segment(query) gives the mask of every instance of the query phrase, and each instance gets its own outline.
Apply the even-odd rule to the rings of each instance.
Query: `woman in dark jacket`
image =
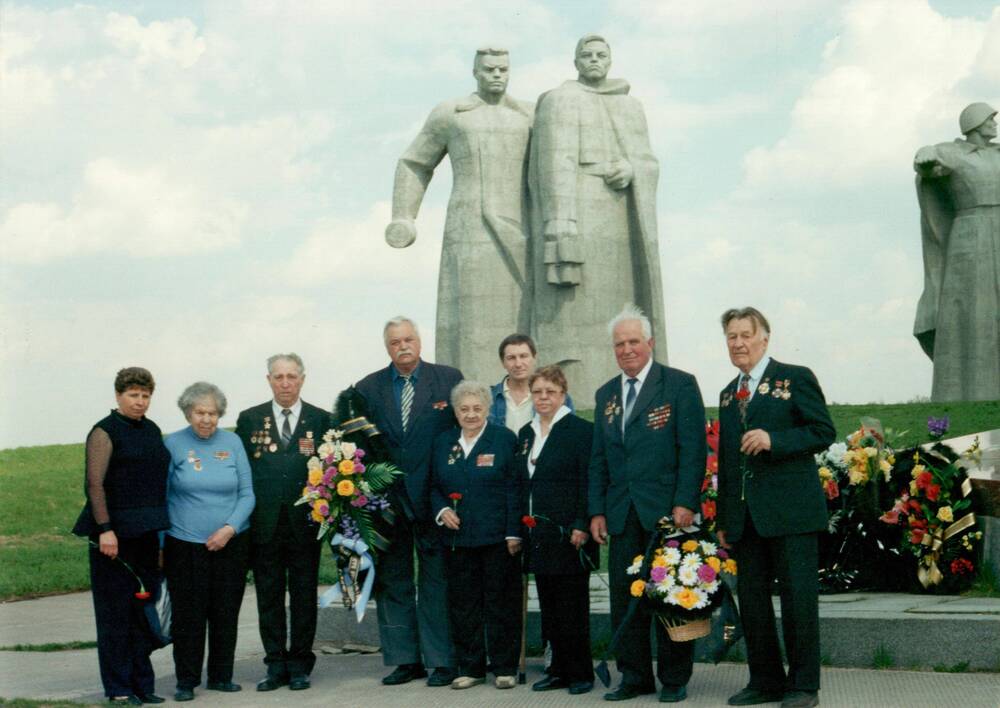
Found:
[[[487,665],[487,647],[497,689],[514,688],[519,651],[521,594],[520,571],[521,492],[514,457],[515,436],[508,428],[486,423],[491,400],[488,386],[465,380],[453,388],[451,399],[461,430],[444,432],[435,440],[431,466],[431,500],[437,522],[449,530],[444,534],[450,629],[455,649],[459,676],[450,685],[456,690],[484,683]]]
[[[161,703],[164,699],[154,694],[154,673],[149,657],[155,647],[145,619],[142,602],[150,601],[136,596],[142,586],[151,591],[159,586],[158,556],[159,550],[158,531],[169,527],[165,492],[170,458],[157,425],[145,416],[156,383],[148,370],[133,366],[119,371],[114,382],[117,408],[93,427],[86,441],[86,504],[72,532],[90,538],[90,572],[97,630],[99,667],[106,696],[115,704]]]
[[[584,694],[592,689],[594,676],[590,652],[589,621],[589,573],[599,562],[597,545],[589,538],[587,508],[587,480],[593,425],[573,414],[565,404],[567,389],[565,376],[558,366],[547,366],[535,372],[528,381],[535,412],[534,420],[519,431],[517,455],[528,512],[525,569],[534,575],[540,605],[543,633],[552,643],[552,660],[549,675],[534,684],[531,689],[539,691],[567,688],[571,694]]]

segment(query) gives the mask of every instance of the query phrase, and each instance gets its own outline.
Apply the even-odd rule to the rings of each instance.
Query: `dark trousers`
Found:
[[[484,677],[487,669],[487,647],[489,654],[489,667],[496,676],[511,676],[516,674],[519,656],[521,632],[521,592],[520,555],[512,556],[504,543],[469,548],[461,547],[447,550],[447,597],[452,640],[455,647],[458,673],[463,676]]]
[[[622,684],[647,689],[655,687],[653,678],[649,627],[652,620],[655,627],[657,646],[657,676],[664,686],[685,686],[692,675],[694,642],[675,642],[671,640],[661,622],[652,615],[644,603],[640,602],[635,613],[623,633],[617,652],[617,668],[622,674]],[[624,571],[632,562],[635,556],[644,554],[653,534],[642,527],[634,507],[630,506],[622,533],[611,537],[609,554],[612,628],[616,630],[621,625],[631,599],[630,586],[635,579]]]
[[[173,652],[177,688],[192,689],[200,684],[205,650],[207,627],[208,649],[207,678],[209,682],[228,682],[232,680],[239,613],[246,583],[249,541],[246,533],[233,537],[222,550],[209,551],[203,543],[186,542],[166,535],[164,547],[164,569],[171,598]]]
[[[594,681],[594,674],[590,648],[589,617],[589,574],[578,573],[567,575],[555,575],[535,574],[535,581],[541,613],[544,636],[550,641],[552,649],[552,659],[550,675],[562,678],[569,682]]]
[[[747,646],[750,687],[763,691],[780,691],[785,690],[818,691],[820,683],[820,664],[818,602],[818,539],[815,533],[801,534],[764,538],[758,535],[748,513],[742,536],[735,546],[739,570],[737,578],[740,613]],[[783,635],[789,667],[786,679],[778,642],[771,593],[775,578],[779,585]]]
[[[104,555],[91,545],[90,550],[90,575],[96,622],[100,674],[106,696],[125,696],[133,694],[151,695],[154,690],[154,673],[149,657],[154,648],[142,608],[143,601],[137,600],[134,595],[139,591],[139,583],[123,564]],[[154,592],[160,581],[157,568],[159,545],[156,531],[133,538],[118,538],[119,558],[130,566],[140,576],[147,590]]]
[[[259,618],[259,627],[269,676],[280,679],[309,675],[315,663],[315,655],[312,650],[316,629],[318,603],[317,592],[319,559],[321,544],[312,537],[302,540],[296,537],[289,524],[287,508],[283,507],[272,538],[265,543],[253,544],[251,554]],[[290,622],[286,623],[285,594],[288,590]]]

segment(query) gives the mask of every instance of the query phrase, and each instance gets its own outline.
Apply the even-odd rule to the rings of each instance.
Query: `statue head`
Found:
[[[497,100],[505,94],[509,78],[509,54],[506,49],[492,48],[488,47],[477,49],[474,61],[473,74],[477,82],[477,93],[485,100]]]
[[[994,117],[998,112],[987,104],[982,102],[977,102],[969,105],[961,112],[959,119],[960,125],[960,129],[963,135],[967,135],[975,130]],[[994,128],[993,137],[995,137],[996,132]]]
[[[582,83],[593,86],[601,84],[606,78],[611,65],[611,51],[607,42],[601,35],[589,34],[581,38],[576,45],[574,63],[579,73],[578,80]]]

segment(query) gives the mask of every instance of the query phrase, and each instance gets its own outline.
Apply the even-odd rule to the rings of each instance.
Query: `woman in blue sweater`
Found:
[[[200,684],[207,623],[209,649],[206,689],[227,692],[239,691],[241,687],[232,681],[238,617],[244,592],[248,558],[248,522],[255,503],[250,467],[243,445],[235,433],[218,429],[218,420],[226,411],[226,397],[215,385],[199,381],[186,388],[177,402],[191,426],[168,435],[164,442],[171,456],[167,493],[170,527],[164,542],[164,568],[173,607],[173,650],[176,673],[175,701],[193,700],[193,689]]]

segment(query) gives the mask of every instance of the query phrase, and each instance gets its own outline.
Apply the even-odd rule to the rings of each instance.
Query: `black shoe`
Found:
[[[284,677],[278,677],[268,676],[256,684],[256,690],[260,692],[266,692],[275,690],[288,684],[288,679]]]
[[[107,703],[118,706],[137,705],[142,705],[142,701],[135,695],[127,695],[129,696],[109,697]]]
[[[311,683],[308,676],[301,675],[291,677],[289,684],[289,690],[305,690],[311,688]]]
[[[671,703],[680,702],[686,699],[687,695],[685,686],[665,686],[661,689],[659,697],[659,702],[666,703]]]
[[[581,681],[577,682],[573,682],[569,685],[568,692],[571,695],[580,695],[588,693],[592,690],[594,685],[592,681]]]
[[[549,675],[533,684],[531,688],[534,691],[547,691],[561,689],[569,687],[569,683],[560,677]]]
[[[206,683],[206,689],[215,691],[226,692],[238,692],[242,690],[242,686],[231,681],[224,682],[216,681],[210,681]]]
[[[811,708],[820,705],[817,692],[799,691],[790,691],[785,694],[781,704],[782,708]]]
[[[744,706],[783,701],[783,692],[779,691],[764,691],[756,689],[750,687],[746,687],[729,698],[727,704],[733,706]]]
[[[397,668],[382,679],[382,684],[388,686],[404,684],[416,679],[427,677],[427,673],[421,664],[406,664],[395,667]]]
[[[177,688],[174,695],[173,700],[176,702],[184,702],[194,700],[194,693],[193,689],[183,688]]]
[[[642,695],[651,694],[655,692],[655,687],[651,686],[647,687],[627,685],[623,683],[615,691],[604,694],[603,699],[607,701],[618,701],[627,700]]]
[[[135,695],[141,703],[146,704],[158,704],[163,703],[167,700],[165,698],[158,696],[154,694],[145,694],[137,693]]]
[[[456,674],[453,669],[446,667],[439,667],[434,669],[426,683],[430,687],[442,687],[450,685],[452,681],[456,678]]]

